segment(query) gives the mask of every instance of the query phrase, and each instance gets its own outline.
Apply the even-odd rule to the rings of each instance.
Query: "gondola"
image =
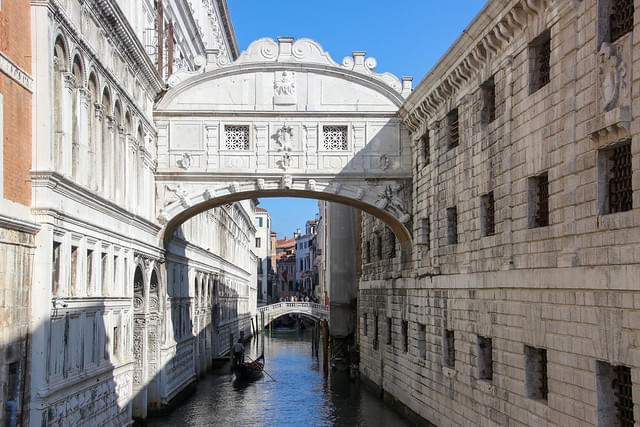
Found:
[[[245,362],[239,365],[234,365],[232,369],[235,376],[237,380],[242,381],[251,381],[259,379],[263,376],[264,366],[264,353],[262,353],[260,357],[251,362]]]

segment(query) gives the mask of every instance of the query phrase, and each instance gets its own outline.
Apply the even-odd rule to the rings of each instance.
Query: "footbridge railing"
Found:
[[[267,325],[273,320],[287,314],[302,314],[316,319],[329,321],[329,307],[321,304],[310,302],[280,302],[260,307],[258,309],[257,317],[259,329],[263,329],[265,325]]]

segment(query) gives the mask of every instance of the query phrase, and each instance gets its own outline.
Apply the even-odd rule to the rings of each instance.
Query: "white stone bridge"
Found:
[[[318,320],[324,320],[329,321],[329,307],[321,304],[310,302],[280,302],[258,308],[258,329],[261,330],[272,321],[286,314],[300,314],[311,317]]]

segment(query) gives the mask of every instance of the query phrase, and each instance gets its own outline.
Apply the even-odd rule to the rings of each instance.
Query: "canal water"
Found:
[[[377,426],[407,427],[413,425],[386,405],[368,388],[359,382],[350,380],[348,374],[332,372],[327,379],[322,373],[321,358],[312,357],[311,333],[287,329],[275,328],[272,336],[253,340],[247,347],[246,356],[252,359],[264,349],[266,362],[265,369],[275,380],[266,375],[254,383],[240,384],[235,381],[226,364],[214,370],[198,382],[196,392],[187,400],[168,415],[150,420],[149,426],[231,426],[235,427],[256,426]]]

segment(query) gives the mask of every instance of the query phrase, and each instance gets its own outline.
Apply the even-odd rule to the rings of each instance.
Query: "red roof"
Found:
[[[263,212],[267,213],[268,211],[265,209],[260,207],[256,207],[256,212]]]

